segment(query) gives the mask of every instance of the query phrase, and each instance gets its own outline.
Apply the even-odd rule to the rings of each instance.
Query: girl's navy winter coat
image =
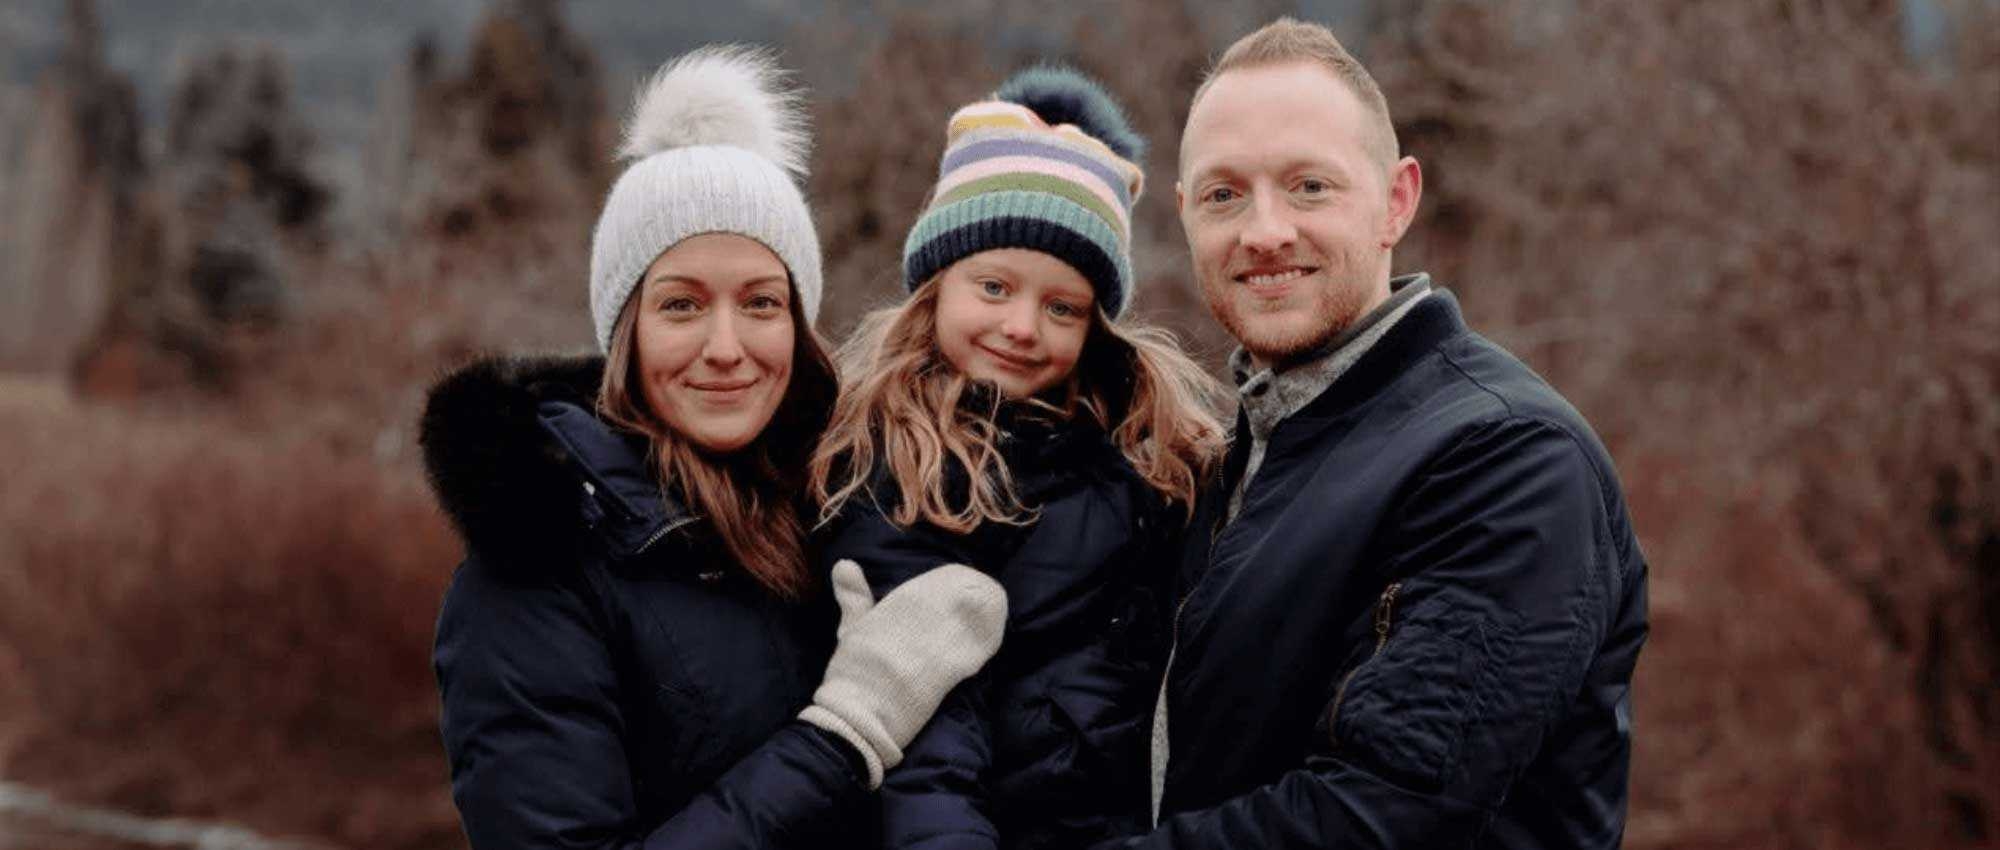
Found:
[[[981,673],[953,692],[884,781],[881,806],[883,846],[902,848],[1073,848],[1145,828],[1148,812],[1147,745],[1165,638],[1160,608],[1175,560],[1181,515],[1168,511],[1100,428],[1081,415],[1068,422],[1050,422],[1009,403],[1000,409],[1001,449],[1022,503],[1038,510],[1037,519],[1024,527],[985,522],[969,535],[953,534],[921,522],[902,529],[884,518],[893,507],[894,484],[878,469],[872,491],[850,501],[831,525],[821,553],[827,564],[843,558],[858,561],[878,598],[904,581],[944,563],[963,563],[994,575],[1007,590],[1010,616],[1000,652]]]
[[[813,848],[872,842],[873,801],[859,757],[847,743],[794,718],[811,698],[831,651],[836,614],[825,592],[800,605],[779,601],[729,561],[698,518],[662,495],[638,437],[610,428],[590,411],[603,361],[593,360],[487,361],[454,374],[434,389],[421,428],[432,485],[470,549],[443,600],[434,656],[454,798],[472,846],[480,850],[523,848]]]

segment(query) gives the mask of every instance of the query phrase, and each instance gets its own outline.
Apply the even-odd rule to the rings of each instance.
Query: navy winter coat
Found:
[[[1175,651],[1167,677],[1170,753],[1161,823],[1152,834],[1115,845],[1134,848],[1615,848],[1622,838],[1631,747],[1631,680],[1647,629],[1643,559],[1608,455],[1582,417],[1527,367],[1466,327],[1452,295],[1439,289],[1418,304],[1320,397],[1277,426],[1234,522],[1217,522],[1248,453],[1245,422],[1220,482],[1199,509],[1179,580]]]
[[[796,719],[820,679],[833,642],[835,615],[826,593],[797,606],[779,601],[728,561],[701,521],[661,494],[639,440],[606,426],[591,410],[602,360],[485,361],[452,375],[433,390],[421,429],[428,469],[440,500],[470,549],[444,599],[434,654],[454,799],[472,845],[479,850],[522,848],[821,848],[848,842],[872,845],[873,800],[859,756],[843,741]]]
[[[1024,504],[1039,508],[1039,518],[1029,527],[984,523],[970,535],[953,534],[924,523],[901,529],[883,517],[896,490],[882,473],[873,491],[883,502],[881,508],[864,495],[849,502],[825,539],[822,558],[857,560],[878,597],[909,578],[945,563],[963,563],[993,574],[1009,593],[1009,619],[1001,650],[982,672],[953,692],[885,780],[882,790],[883,845],[901,848],[1074,848],[1144,827],[1147,814],[1146,754],[1152,703],[1164,654],[1164,624],[1158,615],[1177,553],[1180,514],[1169,513],[1100,428],[1086,421],[1056,423],[1021,414],[1021,406],[1003,405],[999,424],[1007,435],[999,445]]]

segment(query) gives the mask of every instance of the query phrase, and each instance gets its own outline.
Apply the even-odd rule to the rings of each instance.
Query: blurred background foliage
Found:
[[[812,88],[818,140],[809,187],[829,265],[821,331],[837,341],[867,309],[897,298],[899,244],[934,176],[945,116],[1026,62],[1065,60],[1106,81],[1153,144],[1136,229],[1140,317],[1172,328],[1204,363],[1219,365],[1229,343],[1199,306],[1171,197],[1179,126],[1206,61],[1236,36],[1281,13],[1332,24],[1382,80],[1404,145],[1425,165],[1427,195],[1397,268],[1429,271],[1461,296],[1474,324],[1546,374],[1599,428],[1618,461],[1653,568],[1653,636],[1639,669],[1630,848],[1978,847],[2000,842],[2000,223],[2000,2],[1982,0],[1392,0],[936,3],[750,2],[721,15],[694,4],[480,0],[364,3],[32,0],[0,17],[0,629],[0,779],[139,814],[224,820],[343,847],[462,847],[446,784],[427,655],[436,603],[459,550],[421,484],[412,431],[427,383],[476,352],[587,348],[586,251],[621,107],[640,73],[690,45],[719,38],[771,43]],[[0,847],[34,827],[0,807]],[[54,831],[31,846],[98,846]]]

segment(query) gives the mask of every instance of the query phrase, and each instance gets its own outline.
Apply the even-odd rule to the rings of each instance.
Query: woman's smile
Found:
[[[725,406],[737,404],[750,396],[749,390],[757,386],[762,379],[751,378],[747,379],[712,380],[708,381],[688,381],[687,386],[701,395],[706,403],[717,406]]]

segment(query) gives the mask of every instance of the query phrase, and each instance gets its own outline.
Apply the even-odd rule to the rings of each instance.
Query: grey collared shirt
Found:
[[[1432,287],[1427,274],[1420,273],[1393,279],[1391,297],[1313,353],[1279,367],[1258,368],[1241,347],[1232,354],[1229,363],[1237,383],[1240,403],[1248,423],[1251,441],[1247,465],[1232,491],[1225,520],[1232,521],[1240,510],[1244,492],[1261,465],[1271,434],[1279,424],[1325,392],[1404,316],[1419,301],[1428,295]]]

